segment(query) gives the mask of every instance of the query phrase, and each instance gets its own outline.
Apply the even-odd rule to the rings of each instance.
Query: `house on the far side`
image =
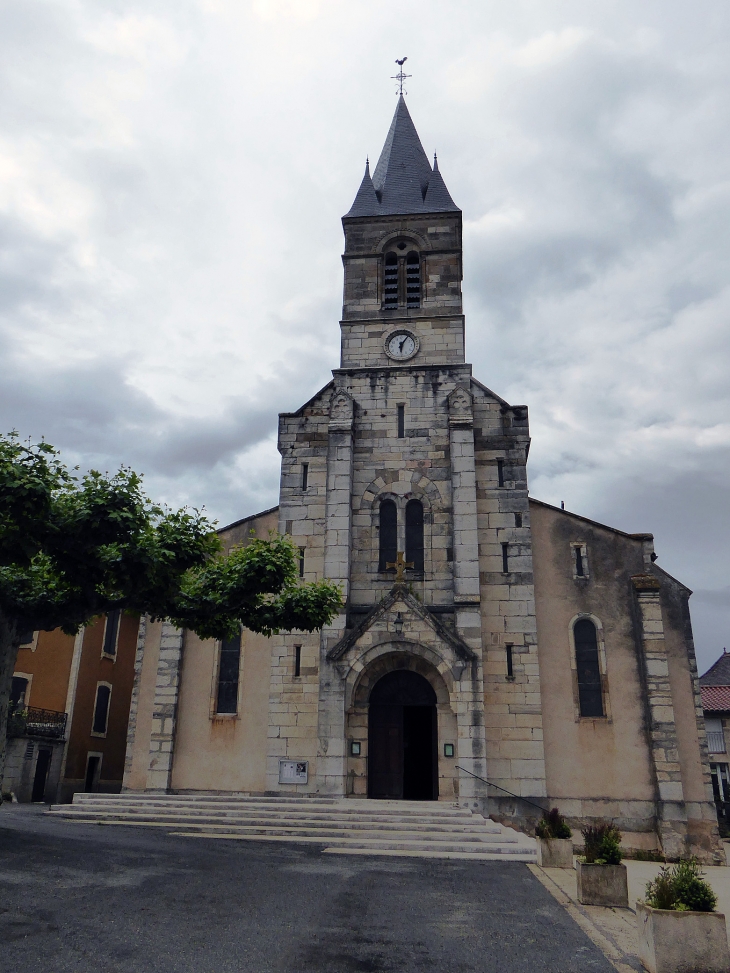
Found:
[[[730,729],[730,654],[723,648],[723,653],[699,680],[703,712],[707,737],[713,793],[718,813],[718,821],[722,833],[730,836],[730,773],[726,740],[726,730]]]
[[[119,792],[122,782],[139,618],[116,611],[96,619],[75,636],[65,635],[61,630],[24,632],[13,673],[7,734],[8,745],[2,791],[5,798],[14,796],[20,802],[68,802],[76,791]]]

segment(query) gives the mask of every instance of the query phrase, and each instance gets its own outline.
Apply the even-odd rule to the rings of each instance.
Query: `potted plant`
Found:
[[[542,819],[538,823],[535,830],[537,841],[537,857],[538,865],[545,867],[572,868],[573,862],[572,831],[556,807],[544,814]]]
[[[578,900],[581,904],[628,908],[628,887],[626,866],[621,864],[622,856],[620,847],[621,833],[613,824],[605,823],[581,829],[585,844],[584,855],[579,857],[576,865]]]
[[[640,961],[650,973],[681,973],[700,969],[704,973],[726,973],[730,966],[730,959],[724,914],[714,911],[718,898],[705,879],[695,858],[662,868],[656,879],[646,885],[646,900],[637,902],[637,919]]]

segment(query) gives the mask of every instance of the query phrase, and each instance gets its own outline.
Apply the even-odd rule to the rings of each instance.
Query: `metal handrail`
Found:
[[[521,800],[539,809],[544,814],[548,813],[548,810],[535,802],[520,795],[517,795],[504,788],[477,775],[463,767],[456,765],[456,769],[463,771],[475,778],[480,780],[489,786],[495,787],[514,798]]]

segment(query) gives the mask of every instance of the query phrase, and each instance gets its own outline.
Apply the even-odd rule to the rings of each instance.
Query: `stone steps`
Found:
[[[119,795],[76,794],[72,805],[54,805],[48,814],[78,822],[158,828],[179,836],[231,840],[292,842],[325,846],[323,850],[341,854],[380,854],[403,856],[465,858],[471,860],[506,860],[535,861],[535,840],[503,826],[458,805],[434,802],[375,801],[359,799],[278,797],[254,797],[216,794],[148,795],[125,794]]]

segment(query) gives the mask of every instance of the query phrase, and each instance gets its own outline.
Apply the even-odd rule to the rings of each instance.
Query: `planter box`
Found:
[[[577,890],[578,900],[580,904],[628,908],[628,898],[627,870],[625,865],[586,864],[579,861],[576,865],[577,877]]]
[[[537,837],[537,862],[541,867],[573,868],[573,850],[572,839],[554,839],[548,840]]]
[[[637,926],[639,945],[639,959],[650,973],[726,973],[730,967],[730,960],[724,914],[715,912],[679,912],[655,909],[642,902],[637,902]]]

